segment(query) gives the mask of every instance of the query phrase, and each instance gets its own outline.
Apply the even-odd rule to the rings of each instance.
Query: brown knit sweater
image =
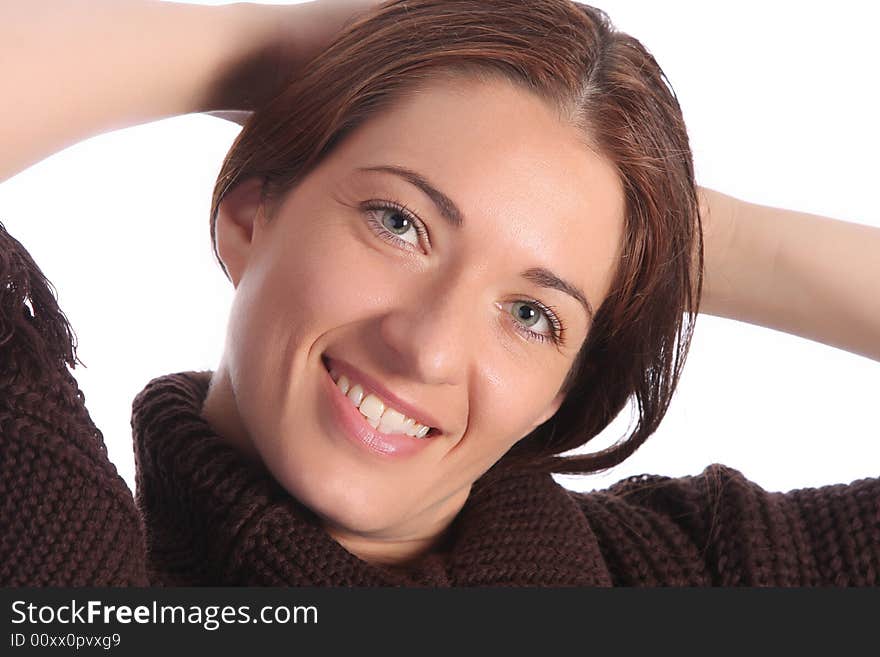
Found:
[[[110,461],[101,434],[89,418],[82,395],[68,369],[75,361],[73,336],[44,277],[25,249],[0,226],[0,584],[7,586],[206,585],[373,585],[420,586],[529,585],[551,586],[666,585],[850,586],[880,584],[880,478],[783,493],[767,492],[735,470],[715,463],[696,476],[674,478],[647,475],[626,479],[601,492],[574,493],[558,485],[550,475],[521,474],[509,469],[503,459],[479,480],[454,523],[448,552],[426,556],[408,574],[368,564],[344,549],[324,531],[313,514],[278,485],[265,469],[248,462],[217,436],[199,414],[211,373],[181,373],[153,379],[135,400],[132,420],[137,468],[137,494],[134,498]]]

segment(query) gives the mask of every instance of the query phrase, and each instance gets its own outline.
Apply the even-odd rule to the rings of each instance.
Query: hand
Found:
[[[316,0],[304,4],[290,5],[268,5],[253,3],[239,3],[229,6],[237,11],[248,36],[255,44],[247,58],[234,64],[217,88],[210,110],[204,113],[243,125],[255,109],[267,102],[282,90],[289,80],[293,79],[306,64],[324,51],[344,27],[361,15],[380,4],[383,0]]]

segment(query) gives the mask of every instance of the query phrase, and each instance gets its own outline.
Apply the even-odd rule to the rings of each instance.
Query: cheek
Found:
[[[289,391],[285,385],[290,373],[304,366],[302,359],[317,340],[339,328],[350,326],[369,318],[373,309],[387,306],[394,277],[351,235],[346,233],[344,224],[332,218],[299,225],[293,222],[267,235],[258,256],[251,261],[237,289],[230,313],[227,348],[227,361],[237,386],[237,398],[245,406],[247,398],[261,399],[264,405],[273,400],[280,402]]]
[[[230,321],[237,343],[253,348],[277,346],[280,341],[299,343],[331,329],[363,305],[363,289],[372,289],[372,283],[362,275],[364,271],[353,258],[346,256],[352,250],[327,231],[309,230],[321,221],[298,230],[277,231],[270,239],[274,242],[248,270],[237,290]]]
[[[341,211],[308,221],[289,222],[275,239],[286,246],[273,256],[272,274],[264,283],[269,290],[267,300],[283,317],[286,326],[310,327],[320,333],[366,318],[376,309],[387,307],[392,301],[396,284],[394,263],[367,246],[353,223],[357,219],[345,216]],[[308,331],[302,338],[309,339]]]
[[[481,409],[472,419],[467,431],[475,444],[471,448],[480,454],[483,466],[488,467],[533,430],[535,421],[553,401],[555,387],[558,381],[548,372],[537,367],[529,368],[533,375],[528,377],[523,370],[523,363],[497,354],[493,365],[484,360],[483,384],[473,389],[480,391],[472,396],[472,410]]]
[[[389,279],[388,272],[380,272],[376,266],[368,266],[349,245],[338,245],[337,248],[318,248],[303,253],[286,277],[289,283],[286,296],[279,299],[279,303],[296,304],[296,321],[312,323],[317,331],[326,332],[369,316],[372,308],[380,306],[382,284]]]

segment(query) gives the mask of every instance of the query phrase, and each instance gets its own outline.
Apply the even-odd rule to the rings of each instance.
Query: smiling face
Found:
[[[618,254],[624,211],[622,188],[612,165],[582,145],[578,131],[562,122],[542,100],[505,82],[438,79],[353,132],[284,199],[272,221],[266,221],[257,179],[242,184],[221,203],[217,221],[218,251],[236,287],[224,357],[215,374],[203,414],[226,439],[262,461],[284,488],[322,517],[329,532],[354,553],[379,559],[383,549],[425,546],[447,526],[466,501],[471,485],[512,446],[553,414],[563,400],[558,392],[591,326],[584,300],[597,309],[608,292]],[[398,435],[383,441],[333,383],[340,373],[401,413],[434,428],[424,439]]]

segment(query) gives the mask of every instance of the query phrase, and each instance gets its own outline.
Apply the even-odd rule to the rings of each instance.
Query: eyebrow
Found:
[[[423,176],[416,172],[406,168],[392,165],[383,165],[370,167],[362,167],[357,170],[364,172],[380,172],[389,173],[401,177],[420,189],[429,197],[436,206],[442,217],[455,228],[459,228],[464,224],[463,214],[455,203],[446,195],[440,191]]]
[[[402,178],[418,188],[431,199],[442,217],[454,228],[461,228],[464,223],[463,213],[451,199],[432,184],[422,175],[415,171],[404,167],[393,165],[380,165],[357,168],[361,172],[371,172],[388,173]],[[548,269],[541,267],[537,267],[521,272],[521,277],[541,287],[557,290],[572,297],[581,304],[591,321],[594,317],[593,307],[582,290],[577,286],[560,277]]]

